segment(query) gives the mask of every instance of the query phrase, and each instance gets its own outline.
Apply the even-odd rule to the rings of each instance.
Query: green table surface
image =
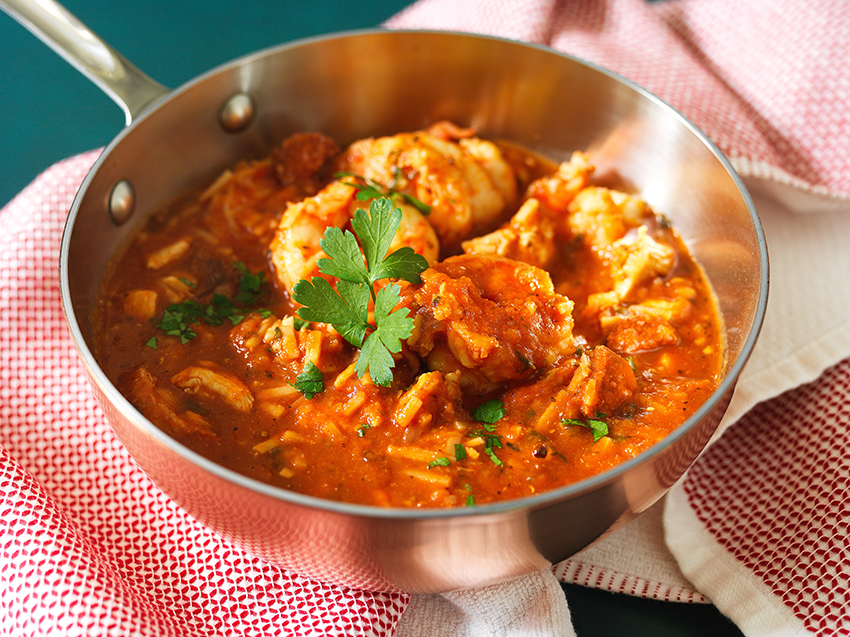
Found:
[[[147,2],[67,0],[64,6],[142,70],[166,86],[176,87],[206,70],[244,54],[299,38],[331,32],[373,27],[409,4],[409,0],[386,0],[356,3],[344,0],[314,0],[310,2],[193,0],[151,0]],[[107,145],[124,125],[123,113],[111,100],[72,67],[4,13],[0,14],[0,207],[6,203],[51,164],[63,158]],[[723,637],[741,635],[740,631],[711,605],[673,603],[642,599],[569,585],[563,585],[578,636]]]

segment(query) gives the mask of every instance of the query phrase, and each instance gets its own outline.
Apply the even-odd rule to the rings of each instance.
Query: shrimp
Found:
[[[406,346],[422,357],[429,369],[446,373],[459,372],[459,384],[469,393],[481,395],[496,389],[505,381],[524,379],[558,364],[575,353],[575,341],[573,336],[572,301],[556,293],[548,273],[538,268],[506,258],[475,255],[462,255],[449,258],[422,273],[422,284],[404,287],[399,304],[410,309],[414,319],[414,327]]]
[[[633,195],[603,187],[589,186],[578,192],[570,205],[568,221],[573,234],[585,236],[585,241],[598,251],[608,250],[615,241],[623,238],[630,229],[636,228],[652,215],[652,211],[644,201]]]
[[[362,139],[352,144],[339,159],[338,168],[375,181],[398,192],[413,196],[432,208],[428,218],[445,250],[453,251],[468,237],[493,228],[500,222],[503,211],[517,200],[516,175],[496,145],[491,142],[472,137],[473,131],[442,122],[426,130],[387,137]]]
[[[321,249],[320,242],[329,227],[345,228],[358,208],[367,209],[370,202],[358,201],[355,197],[357,190],[347,182],[333,181],[315,195],[289,205],[281,218],[277,231],[270,245],[271,257],[278,282],[290,293],[299,280],[319,275],[317,260],[327,256]],[[393,205],[401,210],[402,216],[400,226],[390,247],[391,252],[406,246],[425,257],[429,263],[436,261],[439,255],[439,243],[433,227],[417,209],[397,199]]]

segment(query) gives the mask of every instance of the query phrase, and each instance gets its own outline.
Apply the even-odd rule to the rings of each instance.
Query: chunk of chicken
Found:
[[[601,345],[594,348],[589,355],[583,353],[579,366],[569,384],[567,392],[580,398],[580,412],[587,417],[595,417],[598,413],[610,415],[627,400],[632,397],[637,389],[637,382],[630,364],[623,358],[607,347]]]
[[[207,367],[195,366],[189,366],[173,376],[170,381],[188,393],[206,397],[216,397],[235,410],[245,413],[250,412],[253,406],[254,398],[249,388],[236,377],[228,373],[213,370]]]
[[[655,349],[662,346],[679,344],[681,337],[675,325],[686,320],[693,310],[685,289],[684,293],[671,298],[658,298],[625,306],[621,305],[615,292],[604,293],[591,296],[585,312],[585,318],[594,313],[598,314],[599,325],[606,338],[607,346],[620,353],[635,353]]]
[[[209,423],[200,415],[183,407],[177,395],[172,391],[164,387],[158,387],[151,373],[145,367],[140,367],[131,376],[130,401],[148,418],[154,422],[164,424],[176,433],[190,434],[214,435]]]
[[[305,363],[311,362],[324,372],[338,372],[350,363],[351,350],[340,335],[328,324],[318,323],[295,330],[293,315],[280,319],[274,316],[263,318],[253,313],[231,330],[229,337],[232,348],[244,359],[250,368],[263,373],[259,376],[264,378],[273,365],[284,372],[285,379],[290,380],[303,370]]]
[[[614,290],[621,300],[630,300],[635,290],[639,285],[656,277],[666,275],[673,267],[675,260],[675,253],[672,248],[655,240],[648,233],[647,228],[644,224],[638,230],[636,235],[623,237],[613,243],[610,251],[612,259],[612,275],[614,282]]]
[[[519,386],[507,393],[504,399],[505,408],[511,413],[536,414],[533,424],[534,429],[545,434],[552,433],[565,419],[596,418],[601,414],[610,416],[633,396],[637,389],[637,381],[630,365],[626,360],[608,348],[601,345],[583,353],[578,360],[572,359],[551,370],[533,382]]]
[[[134,318],[139,321],[147,321],[153,319],[156,314],[158,297],[157,292],[150,290],[131,290],[125,296],[123,305],[125,312]]]
[[[467,393],[483,394],[493,390],[505,381],[526,378],[557,363],[574,352],[572,301],[556,293],[548,273],[538,268],[506,258],[472,255],[460,255],[436,264],[422,273],[422,284],[405,287],[400,304],[409,308],[414,319],[414,330],[407,343],[411,350],[421,355],[430,369],[447,373],[460,372],[460,384]]]
[[[669,322],[658,316],[638,313],[632,313],[616,322],[607,336],[606,341],[607,346],[619,353],[634,353],[652,350],[664,346],[678,344],[681,340],[678,332]]]

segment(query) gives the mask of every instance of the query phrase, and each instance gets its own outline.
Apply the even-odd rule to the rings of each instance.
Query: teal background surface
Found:
[[[64,6],[144,72],[171,89],[216,66],[248,53],[296,39],[330,32],[375,27],[408,4],[411,0],[382,0],[374,2],[352,2],[348,0],[313,0],[301,2],[262,0],[226,1],[218,0],[66,0]],[[125,124],[121,109],[72,66],[0,10],[0,203],[1,207],[52,163],[71,155],[107,145]]]
[[[410,0],[385,0],[357,3],[346,0],[313,0],[309,2],[194,0],[149,0],[145,2],[121,0],[65,0],[65,6],[83,22],[147,74],[172,89],[215,66],[251,52],[299,38],[332,32],[374,27],[409,4]],[[52,163],[72,155],[107,145],[125,124],[121,109],[70,65],[4,13],[0,12],[0,207],[6,203]],[[564,584],[578,637],[610,636],[697,637],[741,636],[740,632],[712,606],[679,604],[642,599]]]

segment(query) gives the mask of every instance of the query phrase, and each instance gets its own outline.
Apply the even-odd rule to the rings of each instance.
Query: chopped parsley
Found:
[[[491,399],[481,404],[473,410],[471,414],[474,419],[479,422],[493,424],[502,418],[505,414],[505,409],[503,403],[497,399]]]
[[[400,299],[400,285],[390,283],[377,290],[375,284],[382,279],[402,279],[414,283],[421,282],[420,273],[428,267],[426,259],[407,246],[387,254],[401,220],[401,211],[386,198],[372,200],[369,212],[357,210],[351,223],[354,234],[333,226],[326,230],[319,246],[329,256],[318,260],[320,273],[339,279],[335,290],[325,278],[314,277],[309,281],[302,279],[293,288],[293,299],[303,306],[296,311],[304,321],[329,323],[351,344],[361,349],[355,368],[358,378],[368,372],[377,385],[388,386],[392,382],[393,354],[401,351],[401,342],[412,334],[413,322],[406,308],[393,311]],[[374,304],[374,324],[368,321],[370,302]]]
[[[492,436],[486,440],[485,447],[485,452],[490,458],[492,462],[498,466],[503,466],[503,462],[501,460],[496,454],[493,448],[495,446],[502,449],[501,439],[497,436]],[[497,444],[490,444],[495,443]]]
[[[257,273],[251,273],[242,262],[236,262],[232,265],[242,274],[239,284],[240,291],[234,297],[234,301],[242,305],[255,305],[266,292],[266,276],[264,270]]]
[[[578,419],[563,419],[561,424],[568,426],[579,426],[587,428],[592,432],[594,444],[603,437],[609,435],[609,428],[607,423],[601,419],[605,417],[600,414],[597,414],[597,418],[588,419],[586,422]]]
[[[371,428],[371,424],[367,423],[363,423],[360,427],[358,427],[356,431],[358,437],[365,437],[366,433],[369,428]]]
[[[464,506],[471,507],[475,506],[475,500],[473,495],[471,492],[471,487],[469,484],[465,484],[464,487],[469,493]]]
[[[485,448],[484,450],[493,463],[499,466],[503,466],[503,462],[497,457],[495,450],[503,448],[501,436],[491,433],[494,429],[494,425],[485,425],[485,429],[478,429],[471,431],[468,435],[472,437],[479,437],[484,440]]]
[[[458,443],[454,445],[455,457],[456,461],[461,461],[465,459],[467,455],[465,447],[462,444]]]
[[[314,363],[308,361],[305,365],[304,370],[296,376],[295,382],[291,383],[293,387],[303,394],[305,398],[312,399],[315,395],[324,392],[324,379],[321,372]]]
[[[446,467],[450,465],[450,460],[446,457],[438,457],[427,465],[428,469],[438,466]]]
[[[152,336],[145,344],[145,346],[155,349],[157,349],[158,343],[156,336]]]
[[[496,428],[495,423],[503,417],[506,412],[503,404],[500,400],[492,399],[483,403],[474,409],[471,414],[477,421],[482,423],[483,429],[476,429],[469,433],[470,436],[483,438],[485,445],[485,452],[494,464],[498,466],[503,466],[503,463],[494,450],[504,448],[500,436],[492,433]]]
[[[214,326],[222,324],[227,319],[233,326],[238,325],[245,317],[249,310],[241,306],[254,305],[266,292],[265,272],[251,274],[243,263],[235,262],[232,266],[242,274],[239,285],[239,291],[232,300],[225,295],[217,293],[212,294],[210,303],[203,303],[195,299],[190,299],[177,303],[170,304],[164,311],[160,320],[156,326],[168,335],[180,338],[182,345],[198,335],[191,326],[202,322]],[[264,317],[270,316],[271,312],[265,309],[254,309]]]

